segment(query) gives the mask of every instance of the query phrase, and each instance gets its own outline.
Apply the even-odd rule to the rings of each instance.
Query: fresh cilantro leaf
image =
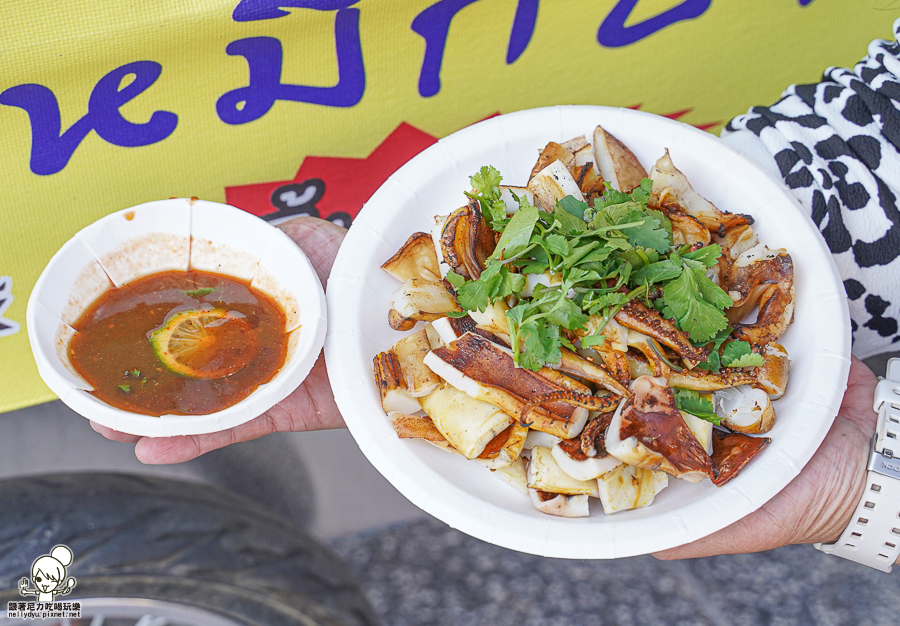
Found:
[[[447,273],[445,277],[447,281],[451,283],[455,288],[459,288],[465,283],[466,279],[451,269]]]
[[[560,223],[559,232],[564,234],[575,235],[584,233],[587,229],[587,225],[584,220],[572,214],[568,211],[561,207],[561,200],[554,209],[553,215],[553,219]],[[567,196],[562,199],[571,198],[571,196]]]
[[[646,208],[650,197],[653,184],[652,180],[648,178],[643,178],[639,186],[633,189],[630,195],[633,200],[640,203]]]
[[[620,292],[613,292],[604,294],[593,294],[586,298],[582,306],[589,310],[590,314],[595,315],[605,308],[617,306],[625,301],[626,295]]]
[[[716,414],[712,402],[707,398],[701,395],[696,391],[677,387],[673,387],[676,407],[680,410],[710,422],[716,425],[720,424],[722,418]]]
[[[494,231],[501,231],[508,221],[506,213],[506,203],[502,200],[499,187],[502,177],[496,169],[490,166],[483,166],[478,173],[470,177],[474,193],[466,194],[471,198],[478,200],[482,213]]]
[[[497,169],[491,166],[482,166],[477,174],[470,177],[470,181],[474,189],[477,194],[483,194],[491,199],[499,199],[500,195],[499,186],[502,181],[502,177]]]
[[[589,348],[604,343],[606,338],[605,335],[588,335],[581,338],[581,346],[584,348]]]
[[[655,283],[668,281],[678,277],[681,273],[683,269],[681,263],[676,263],[670,258],[643,266],[632,274],[632,280],[639,285],[651,285]]]
[[[572,195],[567,195],[558,201],[557,205],[573,216],[579,219],[583,224],[585,215],[585,211],[589,209],[589,205],[582,201],[577,200]]]
[[[547,251],[562,257],[566,257],[570,252],[570,244],[566,238],[557,234],[549,234],[544,239]]]
[[[463,309],[470,310],[484,311],[491,303],[491,298],[493,287],[490,279],[484,280],[482,275],[482,279],[475,281],[467,281],[457,288],[457,299],[460,305]]]
[[[734,305],[734,301],[722,288],[717,285],[708,277],[704,271],[694,269],[690,270],[695,277],[698,290],[702,296],[706,301],[722,310],[729,308]]]
[[[566,297],[565,293],[561,293],[559,298],[554,301],[548,302],[543,302],[539,305],[539,309],[546,315],[546,319],[555,325],[571,330],[582,328],[587,324],[589,317],[581,312],[581,308],[572,300]]]
[[[675,320],[683,331],[688,332],[691,340],[700,343],[706,343],[729,324],[718,303],[709,303],[704,296],[703,289],[704,281],[722,291],[710,281],[701,270],[685,268],[679,277],[667,283],[663,288],[663,296],[665,307],[663,311],[664,316]],[[731,300],[723,290],[722,294],[731,302]]]
[[[671,235],[660,224],[660,220],[644,212],[634,211],[626,214],[626,219],[631,222],[643,220],[643,226],[628,228],[623,228],[621,232],[626,236],[632,245],[649,248],[661,253],[667,252],[671,243]]]
[[[572,252],[563,264],[567,267],[571,267],[577,264],[585,265],[591,263],[596,264],[607,260],[614,251],[607,246],[603,246],[600,241],[594,240],[584,245],[573,248]]]
[[[719,372],[721,365],[719,353],[720,346],[730,335],[733,330],[732,326],[728,326],[711,339],[714,344],[706,361],[698,363],[697,368],[709,371]]]
[[[721,356],[721,362],[723,366],[732,368],[737,367],[757,367],[763,365],[764,359],[762,355],[752,352],[749,342],[743,341],[732,341],[725,345],[724,349]]]
[[[664,228],[669,236],[670,240],[672,236],[673,230],[671,220],[663,212],[653,209],[647,209],[647,213],[652,217],[658,220],[662,228]]]
[[[525,249],[529,244],[539,217],[539,210],[535,207],[527,204],[520,207],[512,217],[504,229],[491,258],[502,258],[509,259]]]
[[[545,320],[534,320],[525,322],[520,328],[520,333],[524,346],[519,356],[519,364],[533,371],[537,371],[547,363],[558,363],[561,357],[559,328],[549,323]]]
[[[701,262],[705,267],[710,268],[716,265],[718,259],[722,253],[721,246],[718,244],[711,244],[698,249],[694,251],[687,251],[681,255],[685,258]]]
[[[186,291],[186,295],[196,298],[202,297],[207,295],[216,289],[212,287],[205,287],[192,290]]]
[[[451,318],[459,318],[464,317],[468,315],[468,311],[463,311],[459,312],[453,311],[451,311],[445,314]]]
[[[511,272],[507,267],[495,262],[489,262],[479,279],[474,281],[467,281],[457,284],[462,277],[455,275],[451,278],[452,269],[448,274],[448,281],[457,288],[457,298],[461,307],[467,310],[474,310],[483,311],[491,304],[500,299],[521,291],[525,284],[525,279],[523,275]]]
[[[595,203],[595,208],[606,208],[631,201],[631,196],[628,194],[612,188],[610,183],[605,183],[607,189]]]

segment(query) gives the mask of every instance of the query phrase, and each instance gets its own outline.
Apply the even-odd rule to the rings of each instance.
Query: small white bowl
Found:
[[[156,437],[210,433],[231,428],[255,418],[285,398],[301,384],[313,366],[323,346],[326,330],[326,309],[324,291],[316,273],[305,254],[287,235],[260,219],[232,206],[193,199],[171,199],[150,202],[110,214],[80,231],[55,254],[39,278],[31,294],[26,311],[27,332],[39,373],[47,385],[65,404],[83,416],[109,428],[129,434]],[[287,360],[274,377],[241,401],[214,414],[149,416],[115,408],[91,395],[92,387],[75,371],[67,356],[68,343],[76,331],[70,325],[104,292],[144,276],[164,271],[189,269],[204,270],[251,281],[253,287],[274,298],[286,312],[289,339]]]

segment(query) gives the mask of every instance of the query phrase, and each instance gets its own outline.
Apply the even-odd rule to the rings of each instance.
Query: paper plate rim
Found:
[[[640,111],[581,105],[526,110],[491,118],[450,135],[419,154],[393,174],[362,208],[337,255],[328,284],[329,331],[324,348],[335,399],[356,443],[375,468],[416,506],[460,531],[493,544],[523,552],[559,558],[596,559],[626,557],[658,551],[694,541],[723,528],[754,511],[778,493],[800,472],[824,439],[839,408],[850,367],[850,319],[840,278],[827,246],[809,217],[802,213],[783,183],[716,137],[679,122]],[[372,372],[347,356],[362,337],[358,321],[349,318],[354,290],[364,284],[358,275],[361,251],[379,238],[378,221],[401,204],[391,194],[406,188],[415,196],[415,183],[408,182],[425,163],[445,161],[459,151],[463,142],[492,137],[506,145],[505,127],[514,128],[529,125],[544,129],[544,143],[534,142],[535,154],[548,141],[564,141],[571,136],[554,136],[574,119],[582,123],[602,124],[615,134],[613,127],[622,123],[653,126],[700,143],[729,162],[719,165],[745,170],[752,181],[766,192],[769,201],[794,209],[790,219],[799,223],[807,235],[815,234],[812,249],[801,254],[816,256],[822,281],[830,286],[819,294],[818,308],[826,307],[837,324],[803,366],[826,374],[814,397],[804,394],[798,403],[819,415],[814,429],[795,442],[796,428],[788,431],[793,439],[776,448],[796,444],[795,453],[782,455],[780,448],[769,455],[769,463],[780,470],[760,487],[737,478],[716,491],[713,497],[642,518],[622,513],[606,517],[601,524],[542,515],[536,517],[497,507],[472,495],[422,463],[401,447],[413,444],[394,438],[399,446],[379,439],[374,419],[388,420],[379,405],[374,413],[362,386],[371,384]],[[447,454],[435,448],[434,454]]]

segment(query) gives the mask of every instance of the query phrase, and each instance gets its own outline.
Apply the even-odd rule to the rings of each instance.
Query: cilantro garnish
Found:
[[[720,425],[721,417],[716,414],[713,404],[709,399],[700,395],[697,391],[677,387],[673,387],[676,407],[680,410],[712,423],[716,425]]]
[[[502,231],[508,220],[506,212],[506,203],[500,199],[500,192],[499,187],[502,177],[496,169],[490,166],[483,166],[478,173],[470,178],[474,191],[466,195],[478,201],[483,215],[494,231]]]
[[[186,291],[186,295],[197,298],[205,296],[211,293],[216,288],[210,287],[205,287],[192,290]]]
[[[708,278],[706,272],[716,264],[722,249],[716,244],[693,250],[688,246],[673,247],[671,222],[662,212],[647,208],[653,181],[646,179],[629,194],[608,187],[593,207],[571,196],[563,197],[549,213],[530,204],[525,197],[514,197],[520,206],[509,218],[506,205],[500,198],[500,175],[494,168],[484,167],[471,179],[473,190],[468,197],[478,200],[487,223],[499,235],[497,245],[478,280],[467,280],[451,271],[446,277],[456,290],[460,306],[466,310],[484,310],[493,303],[512,296],[517,303],[506,314],[516,364],[536,370],[548,363],[558,363],[562,347],[573,347],[565,332],[583,328],[591,315],[601,316],[601,325],[592,336],[581,338],[582,347],[600,345],[604,326],[630,299],[642,298],[670,319],[696,343],[707,343],[729,327],[723,311],[733,304],[731,298]],[[522,297],[528,273],[552,277],[535,286],[530,296]],[[748,355],[729,353],[728,363],[745,363]],[[706,369],[719,369],[718,352]]]
[[[749,342],[743,341],[733,341],[726,344],[721,356],[721,361],[723,366],[732,368],[745,367],[756,367],[764,364],[764,359],[762,355],[752,352]]]

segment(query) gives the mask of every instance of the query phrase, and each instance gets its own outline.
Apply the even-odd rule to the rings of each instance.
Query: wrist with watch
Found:
[[[872,406],[879,415],[868,463],[866,485],[859,504],[855,510],[849,524],[836,542],[814,544],[816,549],[889,573],[892,565],[900,555],[900,358],[893,358],[888,362],[885,380],[878,381]]]

